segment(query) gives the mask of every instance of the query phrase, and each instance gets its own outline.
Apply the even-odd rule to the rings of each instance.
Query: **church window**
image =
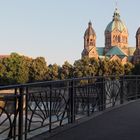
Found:
[[[118,42],[120,42],[120,36],[118,36]]]
[[[124,43],[125,41],[125,37],[123,35],[122,40]]]
[[[93,42],[90,42],[90,45],[93,46]]]
[[[119,37],[115,36],[115,41],[118,42],[118,38]]]
[[[113,42],[115,42],[115,34],[113,37]]]

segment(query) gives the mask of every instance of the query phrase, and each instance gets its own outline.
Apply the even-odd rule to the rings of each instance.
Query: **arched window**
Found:
[[[118,36],[118,41],[120,44],[120,36]]]
[[[115,35],[113,35],[113,42],[115,42]]]
[[[126,44],[127,42],[127,36],[126,38]]]
[[[90,42],[90,45],[93,46],[93,42]]]
[[[123,35],[122,40],[124,43],[125,41],[125,37]]]
[[[115,41],[118,42],[118,38],[119,37],[115,36]]]

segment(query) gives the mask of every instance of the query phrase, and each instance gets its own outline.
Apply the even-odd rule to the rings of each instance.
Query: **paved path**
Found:
[[[36,139],[47,140],[140,140],[140,101],[135,101],[137,102],[131,103],[129,104],[113,110],[105,113],[94,118],[88,121],[76,126],[72,128],[59,133],[46,139],[44,135],[37,137],[36,138]]]

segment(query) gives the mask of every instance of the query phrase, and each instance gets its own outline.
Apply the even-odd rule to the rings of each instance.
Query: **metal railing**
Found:
[[[71,79],[60,81],[50,81],[26,84],[21,85],[7,86],[0,87],[0,139],[25,140],[29,138],[44,132],[50,133],[52,129],[58,128],[62,126],[70,123],[74,123],[75,121],[84,117],[87,117],[97,112],[105,110],[107,108],[122,104],[126,102],[140,98],[140,76],[108,76],[104,77],[91,77],[83,78]]]

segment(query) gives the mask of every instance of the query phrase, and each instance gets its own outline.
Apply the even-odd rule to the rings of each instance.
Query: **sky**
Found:
[[[97,38],[96,47],[104,47],[104,31],[109,22],[112,20],[113,13],[116,7],[115,0],[0,0],[0,55],[7,55],[13,52],[16,52],[23,55],[35,58],[41,56],[46,59],[47,64],[55,64],[62,65],[66,61],[72,64],[76,60],[80,59],[82,50],[84,46],[84,42],[83,37],[89,21],[91,21],[94,29],[96,33]],[[135,47],[135,35],[137,30],[140,26],[140,0],[118,0],[117,5],[120,12],[121,18],[127,26],[129,33],[129,45]]]

